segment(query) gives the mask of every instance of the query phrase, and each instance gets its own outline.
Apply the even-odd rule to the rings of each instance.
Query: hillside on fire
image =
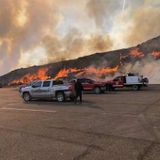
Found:
[[[51,79],[70,76],[81,77],[90,77],[94,79],[107,79],[108,77],[112,77],[116,74],[122,74],[130,72],[134,72],[142,74],[149,77],[151,83],[160,83],[160,78],[159,74],[160,72],[160,36],[157,37],[136,46],[130,48],[100,53],[96,53],[88,56],[77,58],[79,59],[67,60],[63,61],[39,66],[34,66],[27,68],[20,68],[0,77],[0,84],[3,86],[17,85],[27,83],[31,82],[29,81],[40,79],[40,80]]]

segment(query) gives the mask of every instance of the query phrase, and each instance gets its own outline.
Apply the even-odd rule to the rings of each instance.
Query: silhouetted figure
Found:
[[[80,103],[82,103],[82,95],[83,87],[79,79],[77,79],[77,81],[75,83],[75,88],[74,86],[75,90],[75,101],[74,101],[76,105],[78,97],[80,99]]]

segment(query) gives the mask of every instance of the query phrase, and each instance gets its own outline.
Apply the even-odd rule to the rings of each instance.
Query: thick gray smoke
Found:
[[[75,3],[75,1],[71,0],[67,2],[63,0],[58,1],[46,0],[45,1],[41,0],[1,0],[0,3],[0,69],[0,73],[3,73],[15,68],[18,64],[22,65],[28,63],[25,61],[31,62],[34,66],[34,57],[40,58],[40,53],[36,55],[34,51],[37,47],[41,47],[45,48],[44,53],[47,60],[46,63],[49,62],[59,61],[59,60],[72,58],[85,55],[86,54],[90,54],[94,52],[99,52],[109,50],[112,46],[111,40],[107,34],[94,33],[88,37],[86,37],[77,29],[71,28],[67,31],[66,31],[64,36],[59,34],[59,32],[65,29],[61,29],[60,31],[56,30],[59,23],[66,19],[64,14],[70,14],[70,10],[74,12],[75,8],[77,8],[77,4],[79,5],[78,7],[79,11],[83,10],[80,1]],[[66,4],[71,6],[66,9]],[[41,63],[43,61],[42,58],[38,61]],[[7,65],[5,68],[3,67],[6,63]],[[87,2],[87,0],[85,4],[81,3],[85,6]],[[71,21],[70,23],[75,23]],[[60,10],[62,7],[62,11]]]
[[[160,15],[160,9],[158,6],[157,8],[149,7],[148,7],[143,6],[139,8],[133,16],[133,23],[131,27],[127,34],[127,39],[126,39],[128,44],[132,45],[136,45],[138,41],[139,42],[143,42],[147,40],[148,39],[150,39],[160,35],[160,23],[159,19]]]
[[[108,50],[111,49],[112,45],[112,41],[108,35],[103,35],[97,34],[91,35],[88,37],[83,37],[81,33],[76,29],[72,29],[63,39],[59,39],[58,37],[54,37],[48,36],[44,37],[43,42],[43,44],[47,50],[48,56],[48,61],[58,61],[71,59],[86,55],[89,53],[91,54],[97,52],[103,52]]]
[[[55,12],[56,14],[56,9],[51,7],[51,5],[55,5],[49,1],[51,0],[44,0],[46,1],[40,0],[28,0],[30,1],[24,0],[1,0],[0,3],[0,62],[1,60],[0,72],[6,72],[13,68],[17,66],[18,60],[20,59],[20,55],[22,51],[25,52],[26,50],[30,50],[36,46],[39,45],[40,41],[44,35],[52,30],[57,23],[58,19],[58,15],[52,13]],[[3,67],[5,64],[5,68]]]
[[[87,8],[88,13],[89,15],[95,22],[98,27],[103,28],[105,24],[106,22],[107,24],[108,25],[112,25],[113,22],[112,22],[115,15],[116,14],[121,11],[121,8],[123,1],[117,0],[89,0],[89,1],[86,6]]]

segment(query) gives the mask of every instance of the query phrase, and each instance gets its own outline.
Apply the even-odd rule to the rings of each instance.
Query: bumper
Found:
[[[72,91],[65,91],[64,93],[66,98],[69,98],[73,96],[73,95]]]
[[[105,91],[106,90],[106,86],[102,86],[100,89],[102,90],[100,91]]]
[[[19,93],[22,98],[23,96],[23,92],[21,92]]]

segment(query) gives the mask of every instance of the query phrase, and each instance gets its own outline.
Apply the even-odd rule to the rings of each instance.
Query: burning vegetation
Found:
[[[154,51],[150,54],[156,59],[160,59],[160,51]]]
[[[32,81],[35,80],[45,80],[51,78],[51,77],[47,75],[48,69],[49,68],[43,68],[39,69],[36,73],[33,74],[29,73],[24,76],[18,80],[16,80],[12,81],[9,85],[16,85],[23,84],[27,84]]]
[[[143,58],[144,57],[144,53],[139,50],[139,48],[134,48],[136,49],[132,49],[129,54],[131,56],[135,58]]]
[[[68,80],[76,78],[90,78],[96,80],[104,80],[117,74],[132,72],[134,72],[147,75],[149,78],[148,72],[148,68],[153,74],[153,68],[157,68],[158,69],[160,57],[160,52],[159,48],[156,48],[154,44],[158,44],[158,40],[154,39],[133,48],[131,48],[95,54],[88,56],[83,57],[73,60],[62,61],[45,65],[43,67],[35,66],[28,68],[16,70],[10,73],[5,75],[0,78],[0,83],[3,85],[1,86],[27,84],[35,80],[59,79]],[[153,75],[150,79],[152,78],[154,83],[157,82],[157,73],[153,79]],[[156,66],[157,67],[153,67],[152,63]],[[148,48],[147,46],[152,46]]]
[[[90,67],[81,69],[73,68],[66,68],[62,69],[57,73],[55,77],[50,77],[52,76],[48,75],[48,68],[42,68],[37,71],[37,73],[31,74],[27,74],[18,80],[16,80],[12,81],[9,85],[13,85],[26,84],[34,80],[42,80],[53,79],[57,79],[69,77],[71,78],[80,77],[94,77],[94,79],[96,79],[105,78],[107,75],[116,73],[118,70],[119,66],[115,66],[117,67],[109,68],[102,68]]]
[[[120,66],[118,66],[111,68],[97,68],[92,66],[92,67],[85,68],[81,69],[71,68],[67,69],[63,69],[59,71],[55,78],[56,79],[63,77],[71,76],[80,77],[88,76],[93,77],[93,76],[97,78],[101,78],[105,77],[109,74],[113,74],[117,72],[119,67]]]

